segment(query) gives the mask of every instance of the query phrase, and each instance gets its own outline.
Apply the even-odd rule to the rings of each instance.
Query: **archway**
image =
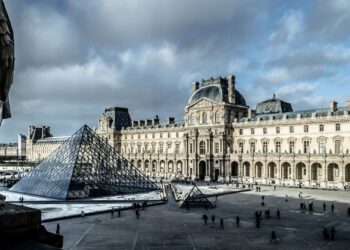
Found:
[[[262,178],[262,174],[263,164],[261,162],[257,162],[255,165],[256,171],[256,177],[261,178]]]
[[[244,162],[243,164],[244,172],[244,176],[249,177],[250,177],[250,163],[248,162]]]
[[[135,162],[133,158],[130,162],[134,167],[134,162]]]
[[[231,176],[233,176],[237,177],[238,175],[238,162],[235,161],[231,163]]]
[[[282,165],[282,175],[283,179],[289,179],[289,170],[291,166],[288,162],[284,162]]]
[[[166,161],[162,160],[160,162],[160,172],[163,173],[164,173],[165,169],[165,162]]]
[[[322,166],[318,163],[313,163],[311,166],[311,180],[316,181],[317,181],[319,173],[321,172]]]
[[[219,169],[215,169],[214,172],[214,181],[218,181],[219,176],[220,172]]]
[[[328,165],[327,177],[328,181],[334,181],[335,171],[338,171],[338,165],[334,163],[332,163]]]
[[[269,173],[268,177],[271,178],[276,178],[277,167],[276,163],[272,162],[271,161],[268,165],[268,173]]]
[[[177,161],[177,173],[182,173],[183,172],[182,167],[182,161]]]
[[[157,163],[155,159],[153,162],[152,160],[152,172],[155,173],[157,168]]]
[[[174,168],[173,167],[174,163],[173,165],[173,161],[169,161],[168,164],[168,171],[169,173],[173,173]]]
[[[298,180],[302,180],[303,179],[303,175],[305,175],[306,171],[306,166],[305,164],[300,162],[300,164],[299,162],[296,166],[297,174],[297,176],[296,176]]]
[[[201,161],[199,164],[199,179],[200,181],[204,181],[206,174],[206,163],[205,161]]]
[[[350,182],[350,164],[347,164],[345,168],[345,182]]]
[[[140,171],[142,166],[142,161],[140,160],[138,160],[137,163],[137,167]]]
[[[146,160],[144,164],[144,168],[146,172],[147,171],[148,173],[149,169],[149,160]]]

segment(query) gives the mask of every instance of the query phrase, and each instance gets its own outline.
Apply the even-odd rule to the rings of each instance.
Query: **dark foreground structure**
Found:
[[[100,137],[86,125],[85,125],[48,157],[43,161],[14,186],[10,190],[10,191],[40,196],[64,200],[78,199],[85,198],[107,196],[123,194],[147,192],[160,189],[157,185],[136,168],[111,147],[105,140]]]

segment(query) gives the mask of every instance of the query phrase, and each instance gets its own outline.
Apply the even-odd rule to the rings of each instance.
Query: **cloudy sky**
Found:
[[[158,114],[163,121],[169,115],[182,121],[184,107],[191,93],[191,82],[214,76],[236,74],[237,87],[245,97],[249,105],[254,108],[257,102],[270,97],[274,94],[292,103],[295,110],[327,107],[329,100],[336,99],[342,107],[350,95],[350,1],[344,0],[316,1],[250,0],[234,1],[190,0],[171,0],[167,1],[143,0],[5,0],[15,33],[16,67],[14,83],[10,94],[13,119],[5,120],[0,130],[0,142],[16,141],[17,133],[26,133],[28,125],[50,125],[54,135],[70,135],[85,123],[93,127],[106,107],[115,106],[128,107],[133,119],[151,118]]]

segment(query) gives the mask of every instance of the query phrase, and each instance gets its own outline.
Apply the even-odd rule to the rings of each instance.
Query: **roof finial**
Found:
[[[273,96],[274,100],[276,96],[274,92]]]

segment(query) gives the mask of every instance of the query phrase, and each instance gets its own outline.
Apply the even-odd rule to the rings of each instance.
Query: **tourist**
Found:
[[[333,226],[330,231],[330,239],[333,240],[334,240],[335,234],[335,229]]]
[[[114,208],[112,208],[111,213],[111,218],[113,218],[114,214]]]
[[[220,229],[224,229],[224,222],[222,217],[220,220]]]
[[[264,194],[261,198],[263,202],[265,197],[264,196]]]
[[[121,211],[122,210],[118,209],[118,217],[121,217]]]
[[[84,211],[82,209],[81,214],[81,216],[84,217]]]
[[[56,228],[56,234],[60,234],[60,225],[61,224],[57,223]]]
[[[205,225],[207,224],[208,217],[205,213],[202,218],[203,218]]]
[[[329,235],[327,229],[328,228],[324,228],[323,233],[323,237],[326,241],[329,237]]]
[[[334,203],[333,205],[332,203],[331,208],[332,214],[334,211]]]
[[[139,215],[139,210],[135,210],[136,218],[139,219],[140,213]]]
[[[212,223],[215,223],[215,215],[212,215],[211,219]]]
[[[285,198],[285,202],[288,202],[288,195],[286,193]]]
[[[236,226],[239,227],[240,223],[240,217],[238,216],[236,216]]]
[[[299,192],[299,198],[302,198],[302,192]]]
[[[273,188],[274,191],[276,191],[276,185],[274,185]]]
[[[273,240],[276,244],[277,242],[276,232],[274,231],[272,231],[271,236],[271,241],[270,241],[272,244]]]
[[[277,210],[277,218],[279,221],[280,217],[280,212],[281,211]]]
[[[326,205],[327,204],[323,203],[323,210],[325,213],[326,209]]]

